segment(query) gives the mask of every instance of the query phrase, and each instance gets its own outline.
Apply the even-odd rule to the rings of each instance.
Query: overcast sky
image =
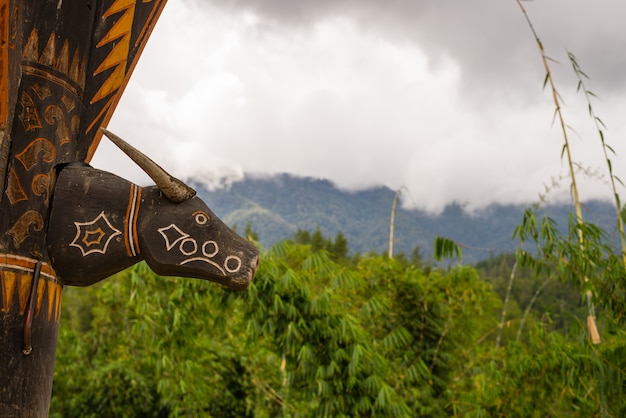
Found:
[[[552,123],[554,108],[549,91],[541,91],[545,74],[533,36],[515,0],[302,0],[169,0],[108,128],[142,150],[177,177],[201,176],[213,182],[224,176],[239,178],[244,174],[288,173],[329,179],[343,189],[357,189],[381,184],[396,190],[404,185],[409,192],[405,203],[434,211],[455,200],[473,210],[494,203],[530,203],[556,179],[560,187],[548,195],[552,200],[567,199],[569,188],[567,165],[560,157],[563,140],[558,127]],[[626,181],[626,3],[615,0],[537,0],[524,3],[548,54],[559,63],[551,63],[559,92],[564,100],[563,115],[574,130],[570,137],[575,160],[595,174],[588,181],[580,177],[583,200],[611,196],[600,143],[565,52],[572,51],[589,77],[588,86],[599,98],[592,106],[607,127],[606,140],[618,153],[613,162],[616,173]],[[91,164],[143,184],[149,182],[104,139]]]

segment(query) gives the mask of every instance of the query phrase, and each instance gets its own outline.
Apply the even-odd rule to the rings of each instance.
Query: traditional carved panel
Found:
[[[113,238],[123,233],[112,225],[103,210],[97,217],[90,221],[86,222],[74,222],[76,229],[76,234],[73,241],[68,245],[79,248],[83,256],[95,253],[106,254],[109,244]]]
[[[47,195],[50,189],[50,176],[46,174],[38,174],[34,176],[31,184],[33,192],[37,195],[46,195],[46,201],[47,199]]]
[[[8,232],[8,233],[13,239],[16,248],[19,248],[31,231],[41,231],[44,225],[44,221],[40,213],[34,210],[29,210],[22,215],[15,223]]]
[[[128,204],[124,221],[124,236],[127,253],[129,257],[136,257],[140,252],[137,233],[136,232],[136,228],[141,200],[141,188],[133,184],[130,186],[130,195],[128,200]]]
[[[6,122],[9,110],[9,79],[10,75],[9,70],[9,29],[10,23],[9,19],[10,15],[9,2],[5,1],[0,4],[0,121]]]
[[[28,198],[21,186],[19,179],[14,169],[10,169],[6,192],[6,193],[12,206],[19,201],[28,200]]]
[[[2,304],[0,311],[8,314],[12,308],[18,307],[19,315],[24,315],[28,305],[32,287],[34,267],[38,260],[6,254],[0,254],[0,287],[2,295]],[[44,263],[41,268],[41,278],[38,283],[34,308],[36,315],[40,315],[43,306],[46,319],[59,322],[62,297],[62,286],[58,281],[54,272],[48,263]]]
[[[62,145],[66,143],[69,143],[71,139],[70,134],[68,127],[68,123],[66,120],[66,112],[59,106],[54,104],[47,107],[45,113],[45,118],[48,123],[52,125],[56,125],[56,138],[59,144]]]
[[[100,134],[99,128],[110,119],[150,33],[166,0],[0,0],[0,339],[0,363],[4,367],[0,373],[0,416],[46,416],[49,404],[63,287],[51,267],[52,263],[48,250],[49,215],[58,172],[67,164],[88,160],[96,149]],[[106,204],[97,212],[74,217],[68,225],[71,231],[64,243],[80,259],[98,260],[93,265],[105,277],[115,272],[117,267],[131,264],[138,259],[139,241],[136,231],[142,191],[136,186],[133,193],[126,187],[119,205],[122,215],[110,216]],[[113,269],[101,258],[114,257]]]
[[[28,131],[42,127],[33,98],[26,92],[22,92],[21,99],[21,106],[22,110],[19,114],[20,119],[24,125],[24,129]]]
[[[54,162],[56,153],[54,144],[49,140],[45,138],[37,138],[26,146],[26,147],[23,151],[16,155],[17,160],[21,162],[24,168],[29,171],[36,165],[39,163],[39,155],[41,154],[41,159],[45,162],[49,163]]]
[[[11,138],[10,134],[18,95],[17,91],[19,84],[19,80],[21,48],[21,33],[20,29],[21,15],[21,9],[16,0],[0,0],[0,192],[5,182],[5,178],[7,173]],[[3,193],[0,193],[0,201],[3,201]]]
[[[150,34],[165,4],[166,0],[116,0],[108,2],[103,2],[99,11],[101,18],[98,22],[98,28],[94,33],[100,34],[92,41],[96,48],[91,48],[87,73],[91,76],[86,80],[85,94],[89,101],[89,105],[82,118],[80,144],[91,144],[84,150],[85,154],[81,154],[86,162],[90,161],[101,138],[101,134],[97,128],[106,125],[110,119]]]

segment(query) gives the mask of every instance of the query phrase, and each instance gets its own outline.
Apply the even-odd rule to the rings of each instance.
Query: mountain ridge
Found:
[[[340,232],[347,238],[351,252],[366,253],[372,251],[379,253],[387,251],[389,243],[389,227],[392,204],[396,192],[389,188],[381,186],[355,191],[342,190],[328,180],[296,176],[284,173],[271,176],[244,176],[241,180],[230,182],[226,187],[209,190],[201,181],[191,181],[199,195],[226,224],[237,227],[240,232],[248,225],[258,234],[260,245],[267,247],[293,236],[298,229],[313,231],[319,227],[324,236],[333,237]],[[454,240],[464,245],[464,261],[475,262],[495,254],[514,251],[518,245],[512,238],[514,228],[521,222],[523,213],[530,205],[490,205],[481,210],[466,212],[459,203],[448,204],[438,215],[418,209],[406,209],[398,205],[395,216],[394,254],[403,253],[409,256],[417,245],[424,258],[432,258],[434,237],[438,235]],[[585,203],[585,219],[601,227],[610,233],[614,229],[615,209],[610,203],[601,201],[590,201]],[[543,208],[541,212],[553,218],[560,227],[566,227],[572,204],[552,204]]]

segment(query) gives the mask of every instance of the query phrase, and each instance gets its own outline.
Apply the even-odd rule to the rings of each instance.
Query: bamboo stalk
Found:
[[[546,54],[542,43],[525,9],[522,4],[522,0],[516,0],[531,30],[539,49],[543,65],[546,72],[546,76],[544,82],[544,86],[549,83],[555,108],[555,118],[558,118],[564,141],[563,152],[566,154],[568,166],[571,178],[571,191],[574,204],[577,224],[580,226],[584,223],[575,172],[567,130],[562,111],[560,98],[554,82],[549,64],[549,58]],[[597,329],[591,291],[587,288],[586,295],[589,315],[588,316],[588,331],[593,343],[598,345],[601,341],[600,336]],[[584,238],[582,228],[578,228],[578,239],[580,251],[584,251]],[[583,283],[588,283],[589,279],[584,276]]]
[[[505,321],[507,309],[507,306],[512,288],[518,263],[517,257],[516,257],[510,276],[508,284],[507,290],[503,304],[503,310],[502,308],[501,318],[500,322],[498,326],[498,331],[495,344],[495,351],[499,348],[501,336]]]
[[[393,200],[390,219],[390,232],[389,237],[388,256],[390,259],[393,258],[393,245],[394,239],[395,221],[395,217],[397,202],[400,195],[405,186],[401,186],[396,192]]]

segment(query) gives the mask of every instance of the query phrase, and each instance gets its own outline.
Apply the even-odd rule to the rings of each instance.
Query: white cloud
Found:
[[[528,202],[534,200],[545,184],[568,171],[559,158],[562,142],[557,126],[551,126],[553,107],[548,92],[541,93],[542,71],[538,53],[517,9],[483,0],[473,9],[451,2],[420,10],[412,28],[410,16],[393,17],[381,12],[379,17],[363,4],[347,1],[342,9],[338,3],[326,14],[298,8],[299,18],[283,25],[286,15],[277,12],[283,4],[276,1],[270,9],[228,9],[213,5],[170,0],[117,110],[110,127],[181,178],[201,173],[237,177],[244,172],[265,173],[283,172],[329,178],[341,187],[354,188],[383,184],[395,189],[405,184],[417,205],[434,211],[455,200],[476,209],[491,203]],[[575,93],[575,84],[565,62],[555,68],[555,74],[565,81],[560,88],[567,104],[563,111],[585,140],[573,139],[572,147],[586,164],[603,169],[602,155],[584,104]],[[607,100],[595,105],[617,143],[626,132],[622,116],[626,106],[621,91],[595,91]],[[146,181],[104,142],[93,163],[137,181]],[[561,41],[559,14],[538,16],[538,27],[554,21],[546,33]],[[601,183],[581,184],[589,198],[607,195]],[[607,28],[591,24],[589,36],[605,40]],[[310,13],[316,17],[304,22],[302,13]],[[604,78],[595,84],[601,87],[611,84]],[[575,35],[572,41],[583,42],[584,36]],[[451,21],[442,20],[453,9]],[[618,156],[626,151],[617,146]],[[567,185],[559,193],[567,194]]]

